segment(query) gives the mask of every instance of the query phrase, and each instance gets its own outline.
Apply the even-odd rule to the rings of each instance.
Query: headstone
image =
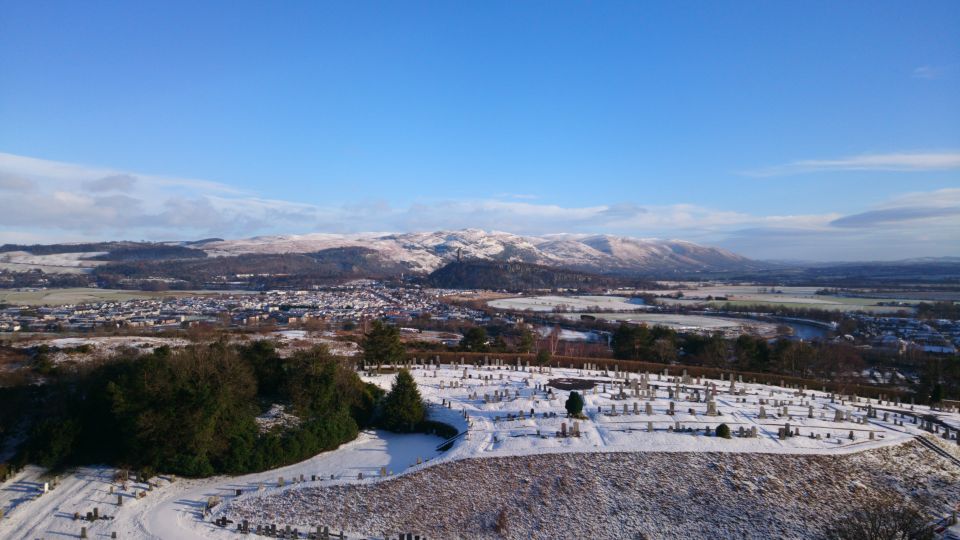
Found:
[[[711,400],[707,402],[707,415],[712,416],[717,416],[718,414],[716,404],[716,402]]]

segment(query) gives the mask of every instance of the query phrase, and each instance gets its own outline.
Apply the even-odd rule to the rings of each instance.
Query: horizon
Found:
[[[683,9],[668,5],[496,3],[457,5],[427,2],[408,5],[287,3],[267,8],[255,3],[75,4],[6,3],[0,42],[0,119],[0,243],[36,244],[133,239],[156,241],[212,237],[236,239],[283,234],[497,230],[523,236],[608,234],[636,238],[676,239],[725,249],[755,260],[827,262],[878,261],[960,256],[960,41],[955,39],[960,6],[953,2],[774,5],[722,4]]]

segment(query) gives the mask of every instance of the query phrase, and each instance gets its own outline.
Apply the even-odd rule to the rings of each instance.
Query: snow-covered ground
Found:
[[[0,269],[7,269],[19,272],[38,269],[50,273],[82,273],[91,271],[95,267],[104,264],[108,261],[89,260],[94,257],[106,254],[108,252],[89,252],[65,253],[42,255],[36,255],[23,251],[13,251],[0,254]]]
[[[614,463],[636,453],[746,456],[759,454],[784,458],[800,477],[810,456],[846,456],[869,450],[875,453],[912,439],[923,431],[900,413],[931,413],[928,408],[835,396],[820,391],[776,387],[721,380],[684,379],[679,368],[666,375],[571,369],[544,369],[498,365],[480,367],[447,365],[419,367],[412,371],[434,418],[468,430],[447,452],[438,452],[439,438],[430,436],[368,433],[338,449],[286,468],[238,477],[220,477],[198,480],[160,481],[160,486],[138,501],[130,496],[117,508],[115,495],[108,495],[112,470],[86,467],[66,475],[60,486],[50,493],[36,497],[45,473],[31,467],[0,487],[0,505],[9,515],[0,520],[0,538],[27,538],[78,534],[83,523],[72,519],[74,512],[86,513],[95,506],[115,519],[88,524],[92,539],[116,530],[121,538],[236,538],[235,534],[211,524],[213,516],[257,516],[261,523],[301,525],[317,523],[308,503],[295,508],[281,501],[316,500],[310,488],[364,484],[377,489],[382,481],[388,490],[395,476],[432,474],[434,465],[470,467],[479,458],[546,458],[585,460],[571,455],[603,454],[603,463]],[[584,390],[586,417],[576,421],[581,436],[557,436],[557,431],[574,429],[574,421],[564,416],[564,403],[570,392],[549,386],[551,380],[580,379],[596,382],[594,388]],[[351,535],[380,535],[374,525],[396,521],[338,523]],[[704,435],[703,428],[715,429],[722,422],[731,427],[733,439]],[[224,500],[206,520],[202,511],[209,496],[223,496]],[[392,383],[393,374],[365,374],[364,378],[386,388]],[[429,492],[416,492],[427,507],[444,503]],[[707,393],[715,387],[717,416],[708,415]],[[951,425],[960,427],[960,415],[934,412]],[[278,476],[287,482],[303,473],[307,482],[277,487]],[[777,432],[787,424],[801,435],[782,439]],[[595,473],[585,467],[574,482],[591,482]],[[737,437],[738,428],[756,428],[758,437]],[[867,418],[866,406],[878,408],[875,418]],[[335,515],[354,515],[358,508],[352,506]],[[382,466],[392,475],[378,479]],[[465,483],[462,488],[467,494],[476,487]],[[741,485],[758,481],[740,477]],[[676,412],[668,415],[671,401]],[[309,481],[314,474],[323,480]]]
[[[732,394],[730,381],[691,378],[684,384],[681,368],[666,375],[627,373],[614,371],[544,368],[543,374],[536,368],[509,366],[460,367],[447,365],[439,369],[419,368],[413,371],[422,395],[433,404],[450,403],[450,411],[466,414],[471,426],[465,439],[444,455],[444,459],[559,452],[638,451],[709,451],[777,453],[844,453],[901,442],[919,432],[910,424],[895,426],[896,414],[865,420],[867,400],[851,401],[819,391],[734,382]],[[555,437],[564,424],[571,431],[574,421],[565,417],[564,404],[570,392],[548,386],[553,379],[584,379],[597,382],[592,389],[580,391],[585,400],[585,419],[578,421],[581,437]],[[734,431],[756,427],[760,436],[728,439],[676,432],[676,427],[713,430],[722,422]],[[777,430],[787,423],[802,435],[779,440]],[[717,416],[708,415],[707,392],[715,387]],[[387,389],[393,374],[364,377]],[[851,421],[834,422],[837,411],[850,414]],[[883,407],[909,412],[909,406],[899,408],[886,402]],[[674,402],[675,414],[669,415],[670,401]],[[873,407],[881,407],[876,399],[871,401]],[[759,418],[762,407],[767,418]],[[652,414],[645,414],[648,403]],[[646,377],[646,391],[641,378]]]
[[[345,482],[354,482],[361,473],[368,478],[378,475],[382,467],[397,474],[415,464],[418,458],[425,460],[436,456],[439,438],[425,435],[400,435],[378,432],[367,432],[334,451],[321,454],[303,462],[275,470],[236,477],[218,477],[196,480],[161,476],[154,481],[160,485],[139,499],[133,494],[145,491],[145,484],[129,482],[125,491],[113,480],[114,470],[104,467],[84,467],[64,475],[59,485],[48,493],[41,495],[44,482],[52,484],[54,476],[37,467],[28,467],[0,487],[0,505],[5,515],[0,521],[0,539],[60,538],[79,538],[81,527],[86,526],[89,538],[108,538],[111,532],[117,532],[119,538],[145,538],[179,540],[203,539],[222,532],[208,520],[204,520],[204,509],[209,497],[218,496],[227,501],[240,489],[258,498],[285,489],[296,489],[310,485],[333,485]],[[99,509],[99,515],[112,518],[93,522],[72,519],[75,511],[84,516],[95,507]],[[123,496],[123,506],[117,506],[117,493]],[[279,477],[284,477],[285,487],[278,487]],[[324,479],[311,482],[311,474]],[[301,474],[305,476],[305,483],[298,482]]]
[[[173,348],[188,346],[189,342],[184,339],[143,336],[97,336],[93,337],[75,337],[48,339],[40,339],[18,342],[18,347],[32,347],[42,345],[63,349],[49,354],[54,363],[69,362],[82,362],[109,357],[126,348],[135,349],[145,353],[153,352],[157,347],[166,346]],[[78,346],[90,349],[85,352],[76,350]]]
[[[325,345],[332,354],[340,356],[353,356],[359,354],[359,348],[357,343],[335,339],[337,334],[330,332],[316,332],[304,330],[280,330],[270,334],[278,343],[278,351],[285,356],[297,350],[308,349],[317,345]],[[263,336],[255,336],[259,338]]]
[[[551,312],[558,308],[568,311],[579,311],[591,309],[601,311],[634,311],[650,308],[641,303],[631,301],[628,297],[612,296],[555,296],[547,295],[526,297],[506,298],[489,301],[488,305],[496,309],[527,310],[543,312]]]

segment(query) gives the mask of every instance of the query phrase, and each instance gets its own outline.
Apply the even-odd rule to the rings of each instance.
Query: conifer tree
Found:
[[[565,407],[569,415],[576,416],[581,414],[584,406],[584,400],[580,393],[575,391],[572,391],[565,403]]]
[[[412,432],[425,418],[426,414],[425,407],[415,381],[407,369],[401,369],[394,382],[391,390],[384,399],[381,420],[381,425],[388,430],[398,432]]]
[[[405,356],[404,348],[400,340],[399,328],[386,324],[378,320],[373,322],[371,329],[364,337],[363,343],[364,355],[364,361],[366,365],[376,365],[401,363]]]

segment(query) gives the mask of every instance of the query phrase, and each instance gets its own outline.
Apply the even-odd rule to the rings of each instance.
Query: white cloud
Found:
[[[960,169],[960,152],[932,152],[871,154],[824,160],[800,160],[781,165],[744,172],[747,176],[768,177],[830,171],[923,171]]]
[[[83,185],[87,190],[95,192],[118,191],[130,191],[138,181],[136,177],[128,174],[116,174],[94,180],[84,181]]]
[[[0,154],[0,178],[7,189],[0,198],[0,243],[26,240],[54,242],[88,239],[185,239],[214,236],[236,238],[259,235],[316,232],[416,231],[479,228],[525,234],[620,234],[632,236],[677,238],[725,247],[755,258],[883,258],[885,252],[901,257],[928,255],[960,255],[960,188],[904,194],[850,216],[836,213],[784,215],[759,215],[689,204],[647,205],[631,202],[573,207],[513,199],[423,200],[400,208],[378,200],[325,206],[265,198],[214,182],[168,178]]]
[[[7,191],[16,191],[20,192],[32,190],[33,185],[29,180],[13,174],[0,173],[0,190]]]

